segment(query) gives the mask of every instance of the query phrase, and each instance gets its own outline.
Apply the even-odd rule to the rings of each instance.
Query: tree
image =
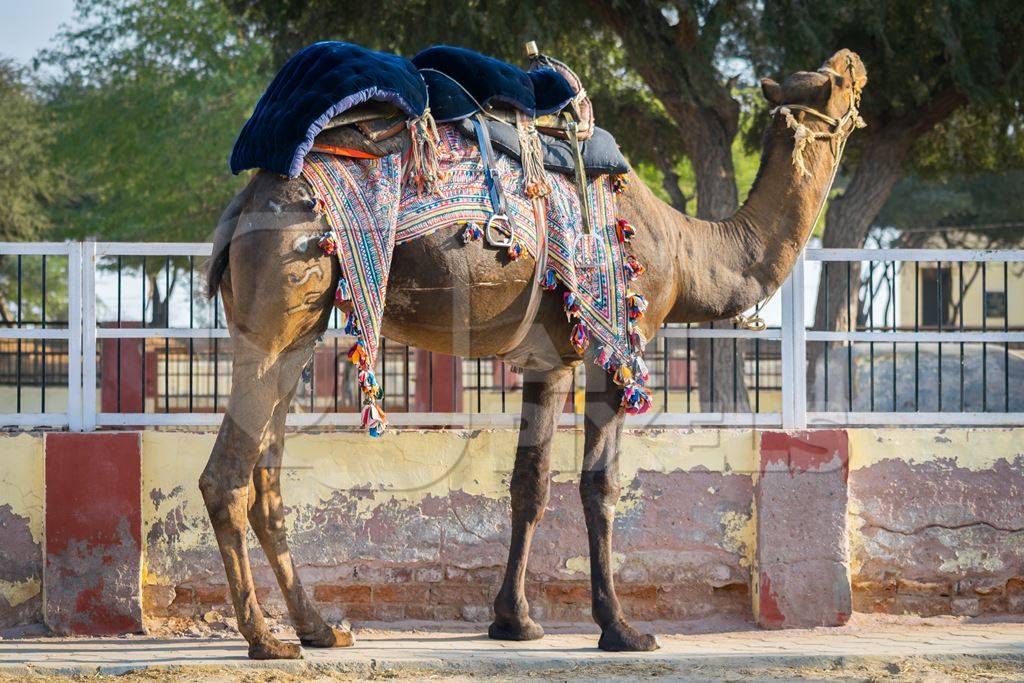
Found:
[[[66,176],[50,152],[49,147],[55,128],[53,117],[30,84],[23,70],[10,61],[0,59],[0,157],[0,241],[28,241],[46,236],[52,227],[49,212],[51,205],[67,198],[68,188]],[[0,324],[9,324],[20,316],[24,319],[35,318],[40,310],[40,293],[34,288],[15,298],[19,275],[34,282],[41,277],[43,259],[34,258],[0,257],[0,293],[8,293],[11,299],[0,294]],[[64,285],[58,263],[52,260],[47,265],[50,289],[59,291]],[[50,318],[59,317],[51,302]]]
[[[36,58],[52,74],[45,87],[51,109],[61,122],[52,153],[70,169],[77,198],[54,211],[55,222],[69,236],[127,240],[196,240],[208,236],[224,206],[243,181],[227,175],[227,160],[233,141],[266,83],[269,53],[264,43],[247,31],[215,0],[168,0],[158,3],[135,0],[78,0],[74,25],[59,35],[55,47]]]
[[[829,203],[822,242],[824,247],[860,247],[900,178],[919,156],[928,135],[969,103],[979,111],[1003,114],[990,120],[990,130],[999,137],[1020,124],[1019,95],[1024,89],[1024,66],[1019,35],[1024,21],[1024,6],[1012,0],[935,0],[923,3],[888,2],[884,0],[833,0],[813,3],[768,2],[746,29],[753,37],[744,42],[757,68],[782,74],[819,60],[840,45],[855,50],[867,65],[869,84],[860,109],[869,127],[852,137],[840,179],[842,191]],[[845,300],[846,274],[835,268],[819,289],[814,327],[827,330],[849,330]],[[819,344],[809,352],[811,387],[817,356],[825,350]]]
[[[30,240],[44,234],[51,225],[48,213],[49,205],[65,197],[67,190],[66,178],[59,165],[50,154],[49,145],[55,129],[53,117],[27,83],[24,71],[9,60],[0,60],[0,135],[0,241]]]

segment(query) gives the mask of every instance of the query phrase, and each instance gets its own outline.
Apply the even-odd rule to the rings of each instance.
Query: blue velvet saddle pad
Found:
[[[427,105],[426,87],[414,64],[404,57],[375,51],[345,42],[327,41],[312,44],[299,51],[282,67],[258,102],[253,113],[238,135],[229,164],[234,174],[250,168],[261,168],[290,177],[297,177],[315,137],[332,118],[345,110],[369,100],[389,102],[411,117],[421,116]]]
[[[455,121],[473,115],[480,107],[498,103],[514,107],[531,116],[552,113],[566,106],[577,93],[563,76],[550,68],[528,71],[462,47],[439,46],[426,49],[410,60],[393,54],[379,52],[346,42],[326,41],[306,46],[289,59],[272,81],[239,134],[231,155],[230,166],[233,173],[255,168],[265,169],[288,177],[297,177],[316,136],[333,117],[368,100],[389,102],[410,117],[420,117],[429,105],[437,122]]]
[[[472,115],[481,106],[501,104],[519,109],[531,116],[553,113],[567,105],[577,93],[564,77],[552,69],[544,68],[528,72],[502,61],[465,48],[441,45],[424,50],[413,57],[412,62],[419,69],[428,86],[431,112],[438,122],[454,121]]]

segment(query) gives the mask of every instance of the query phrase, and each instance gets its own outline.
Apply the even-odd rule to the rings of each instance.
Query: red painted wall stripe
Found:
[[[47,434],[45,444],[45,501],[46,557],[44,569],[45,619],[51,629],[60,634],[105,635],[135,632],[142,630],[140,590],[141,554],[141,442],[139,433],[61,433]]]

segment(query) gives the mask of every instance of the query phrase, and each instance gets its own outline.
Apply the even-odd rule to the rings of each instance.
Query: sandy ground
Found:
[[[302,661],[261,663],[245,659],[245,648],[228,619],[210,614],[202,622],[176,621],[152,622],[149,635],[117,638],[56,638],[41,636],[30,629],[0,634],[0,683],[25,680],[56,681],[88,680],[147,681],[229,681],[274,682],[353,680],[476,680],[609,681],[646,679],[679,680],[806,680],[847,681],[1024,680],[1024,621],[1007,619],[921,618],[856,615],[845,628],[764,631],[736,622],[645,625],[662,634],[660,651],[643,654],[608,654],[596,649],[596,631],[585,626],[553,626],[543,640],[530,643],[505,643],[487,640],[480,625],[468,624],[456,631],[452,625],[420,624],[387,625],[387,630],[358,627],[356,648],[308,651]],[[282,638],[294,637],[287,625],[276,624]]]

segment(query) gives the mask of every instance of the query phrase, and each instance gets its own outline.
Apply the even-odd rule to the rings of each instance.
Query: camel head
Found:
[[[791,74],[784,79],[781,85],[770,78],[762,78],[761,85],[764,96],[773,107],[785,105],[799,105],[812,108],[835,119],[840,119],[854,106],[859,105],[860,94],[867,81],[866,68],[857,53],[843,48],[826,60],[818,70],[812,72],[800,71]]]

